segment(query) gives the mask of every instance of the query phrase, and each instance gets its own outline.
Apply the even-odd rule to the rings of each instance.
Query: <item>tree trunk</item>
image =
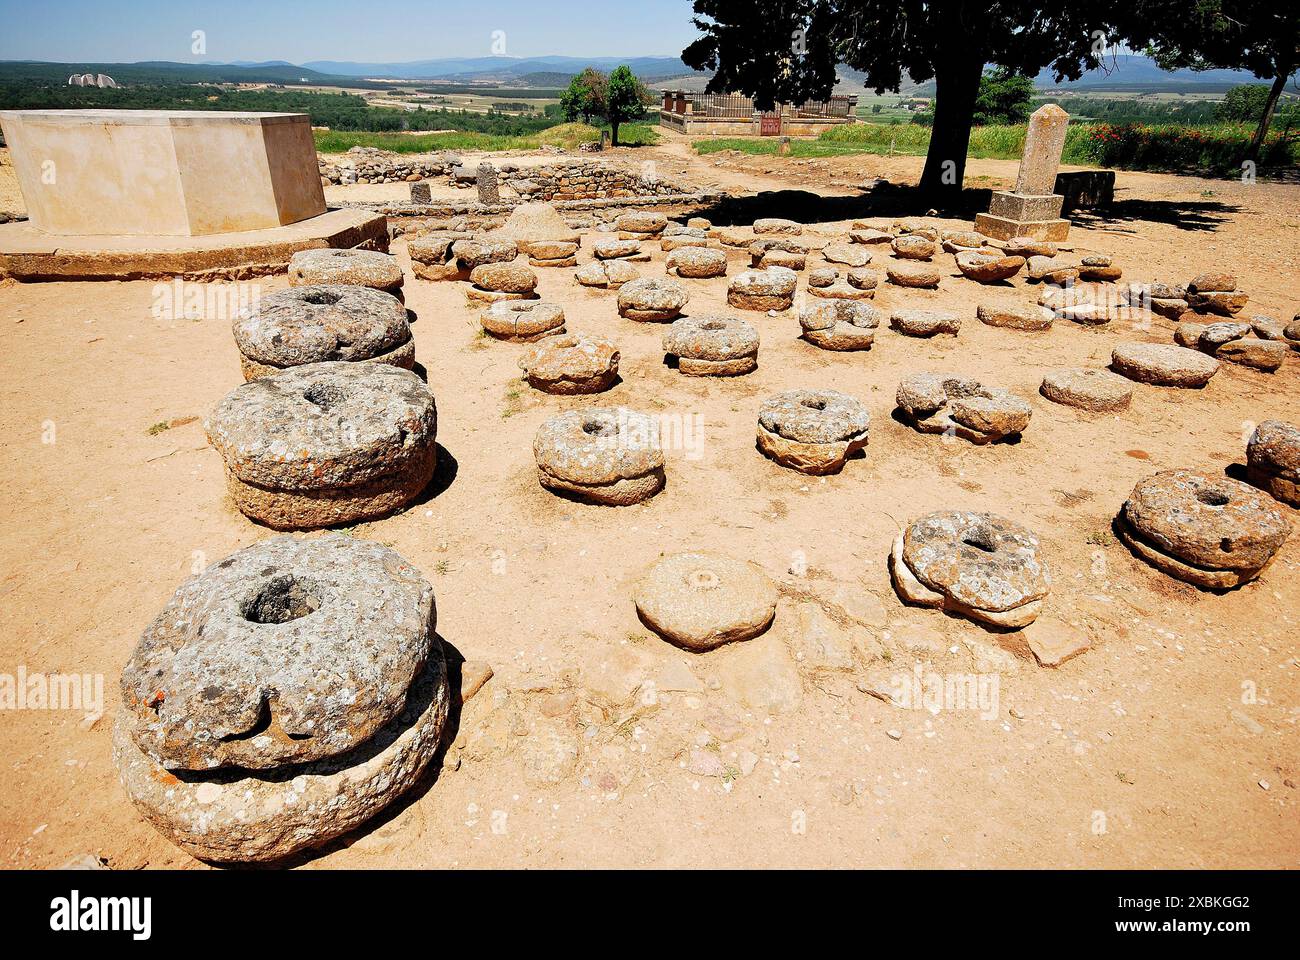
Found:
[[[615,120],[611,120],[610,124],[611,126],[611,146],[618,146],[618,138],[619,122]]]
[[[983,70],[983,60],[965,51],[963,56],[948,58],[936,68],[936,96],[934,120],[925,164],[920,183],[921,194],[936,206],[957,204],[961,194],[975,103]]]
[[[1274,80],[1261,118],[1246,154],[1245,159],[1252,162],[1257,162],[1277,105],[1291,71],[1284,68]]]

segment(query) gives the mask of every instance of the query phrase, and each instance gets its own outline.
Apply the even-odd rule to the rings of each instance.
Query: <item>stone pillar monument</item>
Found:
[[[1064,197],[1053,192],[1070,116],[1056,104],[1046,104],[1031,115],[1016,186],[1013,191],[993,192],[988,213],[977,215],[975,225],[977,231],[992,238],[1006,240],[1016,236],[1026,236],[1042,240],[1059,241],[1067,238],[1070,222],[1060,217]]]
[[[476,175],[476,183],[479,202],[488,205],[500,204],[498,180],[498,174],[496,169],[491,163],[484,161],[478,165]]]

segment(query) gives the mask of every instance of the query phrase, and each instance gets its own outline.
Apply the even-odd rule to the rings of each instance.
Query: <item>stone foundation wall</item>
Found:
[[[646,196],[680,195],[693,192],[690,186],[658,178],[651,169],[636,171],[611,164],[587,160],[575,160],[547,166],[511,169],[514,165],[507,163],[500,165],[502,182],[521,196],[531,200],[550,201],[613,199]]]

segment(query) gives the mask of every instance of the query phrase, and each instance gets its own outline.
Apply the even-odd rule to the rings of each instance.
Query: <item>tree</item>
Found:
[[[607,109],[608,80],[604,74],[598,70],[588,67],[572,78],[567,89],[561,94],[560,107],[566,119],[571,122],[581,117],[583,121],[589,123],[593,117],[603,117]]]
[[[976,99],[973,122],[976,126],[996,124],[1018,124],[1026,122],[1030,114],[1034,89],[1032,77],[1015,74],[1005,68],[997,68],[982,75]]]
[[[681,54],[689,67],[715,70],[709,91],[740,91],[753,97],[759,109],[771,109],[775,102],[795,103],[828,97],[835,83],[837,63],[865,72],[865,84],[879,93],[899,90],[905,76],[918,83],[935,80],[936,96],[934,125],[921,182],[921,190],[941,202],[954,200],[960,192],[981,77],[989,63],[1029,77],[1050,66],[1058,80],[1078,78],[1084,70],[1099,66],[1122,0],[948,0],[694,0],[694,25],[704,33]]]
[[[1218,104],[1215,113],[1215,119],[1232,122],[1253,122],[1258,123],[1264,112],[1270,95],[1270,86],[1265,84],[1243,84],[1232,87],[1226,92],[1224,100]]]
[[[1145,46],[1163,69],[1243,69],[1271,82],[1251,142],[1243,159],[1256,162],[1284,87],[1300,66],[1300,6],[1286,0],[1165,0],[1138,0],[1130,10],[1131,21],[1123,27],[1131,46]]]
[[[608,79],[608,94],[605,107],[605,116],[611,128],[611,141],[614,146],[618,146],[618,131],[621,124],[628,121],[639,119],[643,116],[646,107],[653,99],[644,85],[632,72],[628,66],[622,65],[612,71]]]

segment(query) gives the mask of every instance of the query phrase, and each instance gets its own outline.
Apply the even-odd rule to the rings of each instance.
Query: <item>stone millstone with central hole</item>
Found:
[[[1018,436],[1029,425],[1032,409],[1026,401],[1004,389],[986,387],[976,380],[956,375],[937,373],[916,373],[904,378],[899,384],[896,395],[898,409],[904,420],[921,432],[957,436],[977,444],[984,444]]]
[[[113,731],[113,756],[124,788],[142,814],[167,837],[197,858],[220,862],[275,861],[348,832],[374,816],[416,782],[440,745],[451,700],[443,651],[435,635],[433,588],[399,554],[372,542],[329,533],[309,541],[277,536],[246,548],[184,583],[143,635],[121,678],[123,705]]]
[[[867,350],[872,346],[876,329],[884,318],[883,313],[872,305],[856,301],[832,301],[805,305],[800,311],[800,322],[804,339],[823,349],[837,351]]]
[[[783,466],[813,475],[838,473],[849,456],[867,446],[870,417],[865,405],[854,397],[831,390],[794,390],[775,395],[763,401],[758,415],[757,444],[760,451]]]
[[[540,483],[545,488],[586,502],[617,506],[633,504],[649,498],[661,490],[665,483],[664,458],[659,441],[659,424],[655,419],[623,407],[599,407],[571,411],[551,417],[541,425],[535,437],[533,447]]]
[[[677,357],[678,372],[691,376],[733,376],[747,374],[756,369],[760,338],[756,329],[744,320],[732,317],[709,315],[683,318],[674,322],[663,338],[663,348],[666,354]]]
[[[1138,483],[1117,518],[1115,529],[1120,538],[1142,559],[1171,576],[1205,589],[1229,589],[1256,578],[1268,565],[1290,533],[1290,523],[1265,495],[1250,486],[1228,478],[1203,475],[1181,470],[1163,471]]]
[[[329,362],[297,367],[241,385],[224,397],[205,424],[209,440],[224,460],[230,495],[243,514],[274,529],[314,529],[379,516],[406,505],[428,484],[436,464],[436,412],[433,396],[416,374],[389,365]]]
[[[1038,538],[1029,530],[996,514],[959,511],[934,512],[914,521],[895,539],[889,561],[894,585],[904,602],[943,609],[982,623],[1009,628],[1024,627],[1037,618],[1050,587],[1050,577],[1041,556]]]
[[[416,358],[405,307],[391,294],[363,287],[341,285],[301,286],[268,294],[234,320],[233,331],[246,381],[277,373],[286,368],[324,361],[373,362],[411,369]]]
[[[1277,420],[1269,420],[1259,424],[1247,444],[1247,472],[1250,480],[1270,493],[1273,497],[1294,507],[1300,507],[1300,426]]]
[[[333,284],[353,285],[394,292],[403,285],[403,273],[395,256],[382,252],[357,249],[312,249],[295,252],[291,257],[288,268],[289,286],[311,286]]]
[[[750,639],[767,630],[775,615],[777,592],[771,580],[754,564],[710,553],[684,553],[666,557],[654,565],[636,586],[634,599],[639,616],[648,627],[673,644],[697,652],[707,651],[726,643]]]
[[[1203,388],[1219,370],[1220,362],[1201,352],[1172,344],[1120,343],[1112,351],[1112,370],[1134,381],[1160,386],[1184,388]]]
[[[651,322],[671,321],[680,315],[682,309],[689,300],[689,295],[683,285],[676,280],[664,278],[640,278],[623,284],[618,290],[617,303],[618,313],[625,318],[638,321]]]
[[[610,388],[617,378],[620,353],[613,343],[603,338],[590,336],[560,335],[546,338],[528,348],[518,362],[531,386],[546,393],[568,395],[597,393]]]

